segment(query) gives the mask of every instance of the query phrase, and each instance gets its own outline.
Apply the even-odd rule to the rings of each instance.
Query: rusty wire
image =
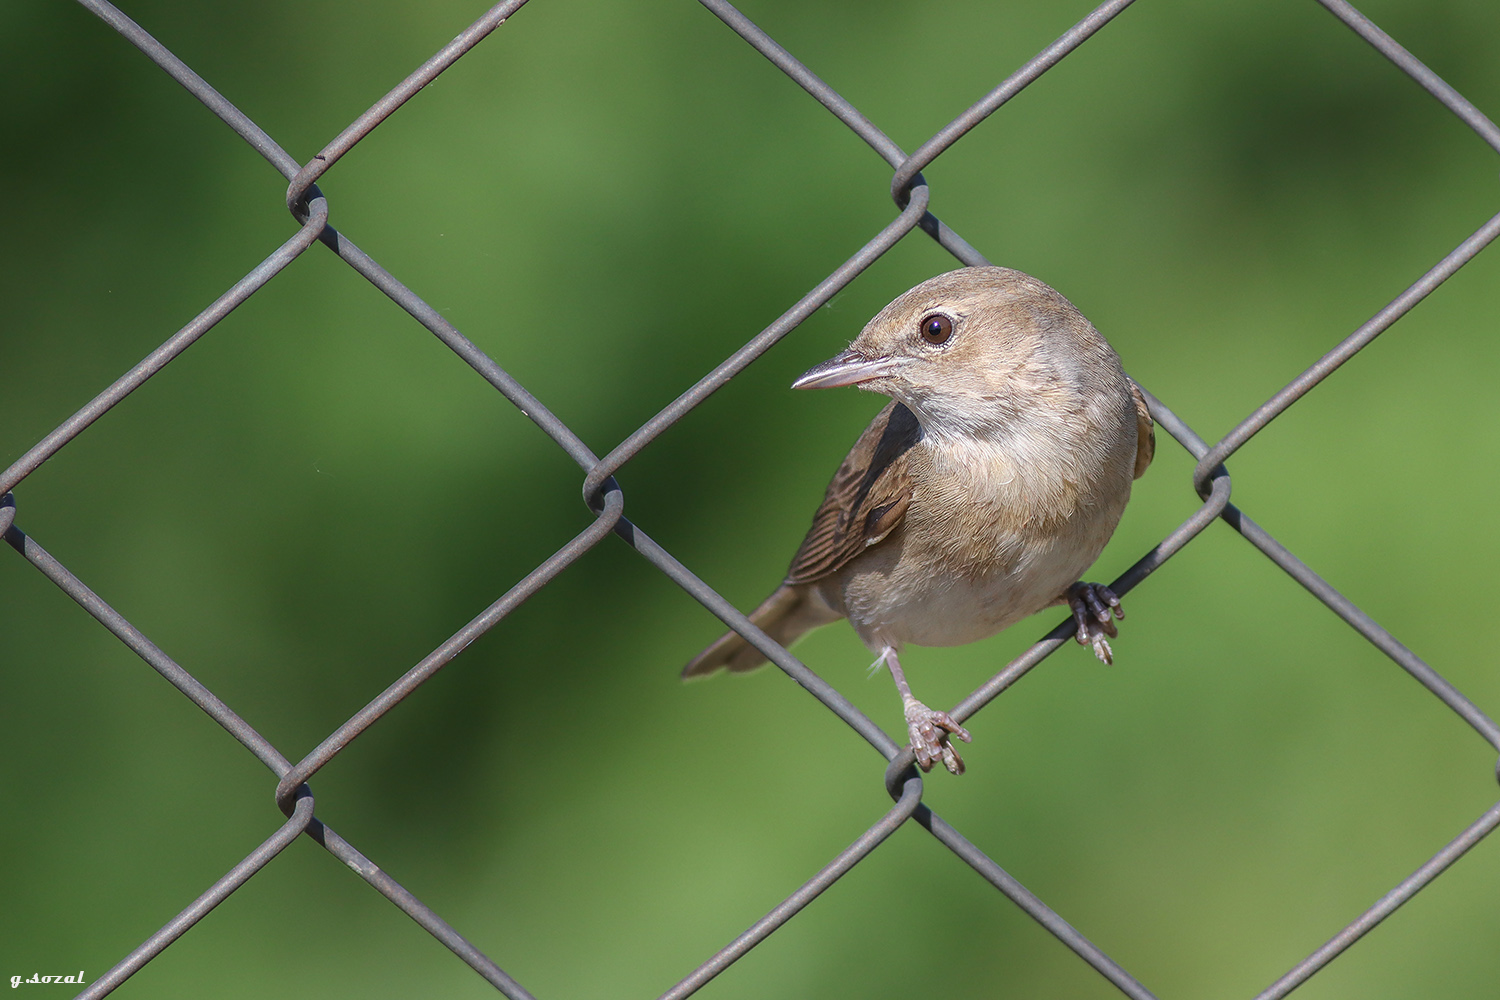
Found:
[[[505,22],[526,0],[498,3],[355,121],[305,164],[299,162],[176,56],[106,0],[78,0],[196,97],[288,180],[286,203],[300,226],[291,238],[189,323],[0,474],[0,527],[10,545],[276,774],[276,801],[287,819],[274,835],[79,995],[102,998],[163,951],[303,833],[320,843],[509,998],[532,995],[454,928],[316,817],[310,782],[320,769],[481,635],[611,533],[623,540],[757,648],[874,747],[889,762],[884,773],[894,806],[807,883],[663,995],[672,999],[690,995],[775,931],[909,820],[914,820],[1128,997],[1151,998],[1149,990],[922,802],[922,781],[906,752],[838,692],[750,623],[746,617],[623,515],[624,495],[613,477],[646,446],[773,346],[907,235],[920,228],[965,265],[988,263],[978,251],[929,212],[930,192],[921,170],[1127,8],[1133,0],[1106,1],[910,154],[726,0],[699,2],[867,143],[893,170],[890,192],[897,210],[888,224],[770,325],[601,458],[537,398],[401,282],[329,224],[328,202],[315,183],[408,99]],[[39,467],[319,241],[398,304],[529,418],[580,466],[583,498],[594,517],[587,527],[298,761],[289,759],[17,526],[13,490]],[[1123,596],[1217,520],[1224,521],[1452,710],[1494,748],[1500,751],[1500,725],[1231,503],[1227,460],[1266,425],[1365,347],[1500,235],[1498,214],[1215,444],[1208,444],[1156,397],[1147,395],[1157,422],[1197,460],[1192,482],[1202,506],[1111,585]],[[1259,994],[1260,1000],[1286,996],[1414,895],[1500,824],[1498,802],[1407,878]],[[1344,0],[1317,1],[1432,96],[1498,153],[1500,128]],[[968,696],[951,713],[961,722],[981,709],[1071,637],[1066,621]]]

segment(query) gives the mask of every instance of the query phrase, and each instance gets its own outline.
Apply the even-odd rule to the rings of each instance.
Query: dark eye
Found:
[[[923,318],[920,323],[920,333],[923,339],[930,344],[939,345],[948,341],[953,332],[951,319],[944,314],[932,314]]]

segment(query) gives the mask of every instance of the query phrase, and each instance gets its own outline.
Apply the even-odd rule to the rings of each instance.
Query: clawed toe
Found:
[[[1096,656],[1106,664],[1112,664],[1112,650],[1107,639],[1119,636],[1114,619],[1123,619],[1124,613],[1119,597],[1108,587],[1101,584],[1079,582],[1068,589],[1067,599],[1077,627],[1075,639],[1081,645],[1091,646]]]
[[[906,709],[906,716],[912,748],[918,765],[924,772],[930,771],[933,765],[940,761],[951,773],[958,775],[964,773],[964,762],[953,746],[951,741],[954,736],[965,742],[971,742],[970,734],[947,713],[932,710],[918,702],[912,702]]]

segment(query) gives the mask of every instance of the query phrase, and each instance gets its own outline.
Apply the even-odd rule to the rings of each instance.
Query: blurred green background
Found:
[[[587,524],[577,466],[448,351],[330,253],[316,247],[17,489],[18,524],[294,759]],[[603,453],[787,308],[892,218],[886,165],[697,3],[535,0],[341,161],[324,180],[334,224],[437,308]],[[1466,726],[1224,525],[1218,523],[1133,594],[1113,669],[1070,645],[973,721],[968,775],[927,781],[932,806],[1162,998],[1253,996],[1426,860],[1496,800],[1492,752]],[[541,998],[655,997],[796,888],[887,809],[878,756],[777,670],[682,685],[678,668],[722,628],[634,551],[611,537],[469,650],[314,778],[319,814]],[[1497,207],[1494,153],[1314,2],[1138,4],[927,169],[935,212],[993,260],[1037,275],[1070,297],[1114,343],[1134,376],[1214,441],[1476,229]],[[38,0],[1,5],[0,465],[8,464],[231,285],[292,233],[280,176],[146,59],[81,8]],[[105,971],[280,825],[263,767],[13,552],[0,564],[1,975]],[[1500,703],[1489,586],[1496,562],[1500,250],[1490,250],[1233,458],[1234,501],[1493,715]],[[791,378],[841,348],[884,302],[953,261],[918,232],[620,472],[630,518],[742,608],[778,581],[833,468],[881,400],[852,392],[790,393]],[[1115,991],[917,827],[909,827],[701,994],[710,997],[1115,997]],[[489,987],[323,850],[303,839],[119,991],[119,997],[490,997]],[[481,12],[475,3],[136,1],[124,9],[303,160]],[[1085,13],[1089,3],[746,0],[742,9],[910,151]],[[1500,978],[1500,843],[1488,841],[1298,993],[1309,998],[1493,997]],[[1491,0],[1377,0],[1363,10],[1491,116],[1500,106],[1500,19]],[[1196,509],[1188,455],[1167,438],[1094,576],[1112,579]],[[919,695],[950,706],[1055,624],[1055,611],[974,646],[908,654]],[[887,729],[900,725],[898,699],[842,624],[814,635],[797,652]]]

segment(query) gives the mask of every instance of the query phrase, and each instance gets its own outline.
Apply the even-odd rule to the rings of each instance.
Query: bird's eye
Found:
[[[920,323],[920,334],[925,341],[934,345],[940,345],[948,341],[952,335],[953,329],[952,321],[948,316],[941,314],[932,314],[923,318]]]

